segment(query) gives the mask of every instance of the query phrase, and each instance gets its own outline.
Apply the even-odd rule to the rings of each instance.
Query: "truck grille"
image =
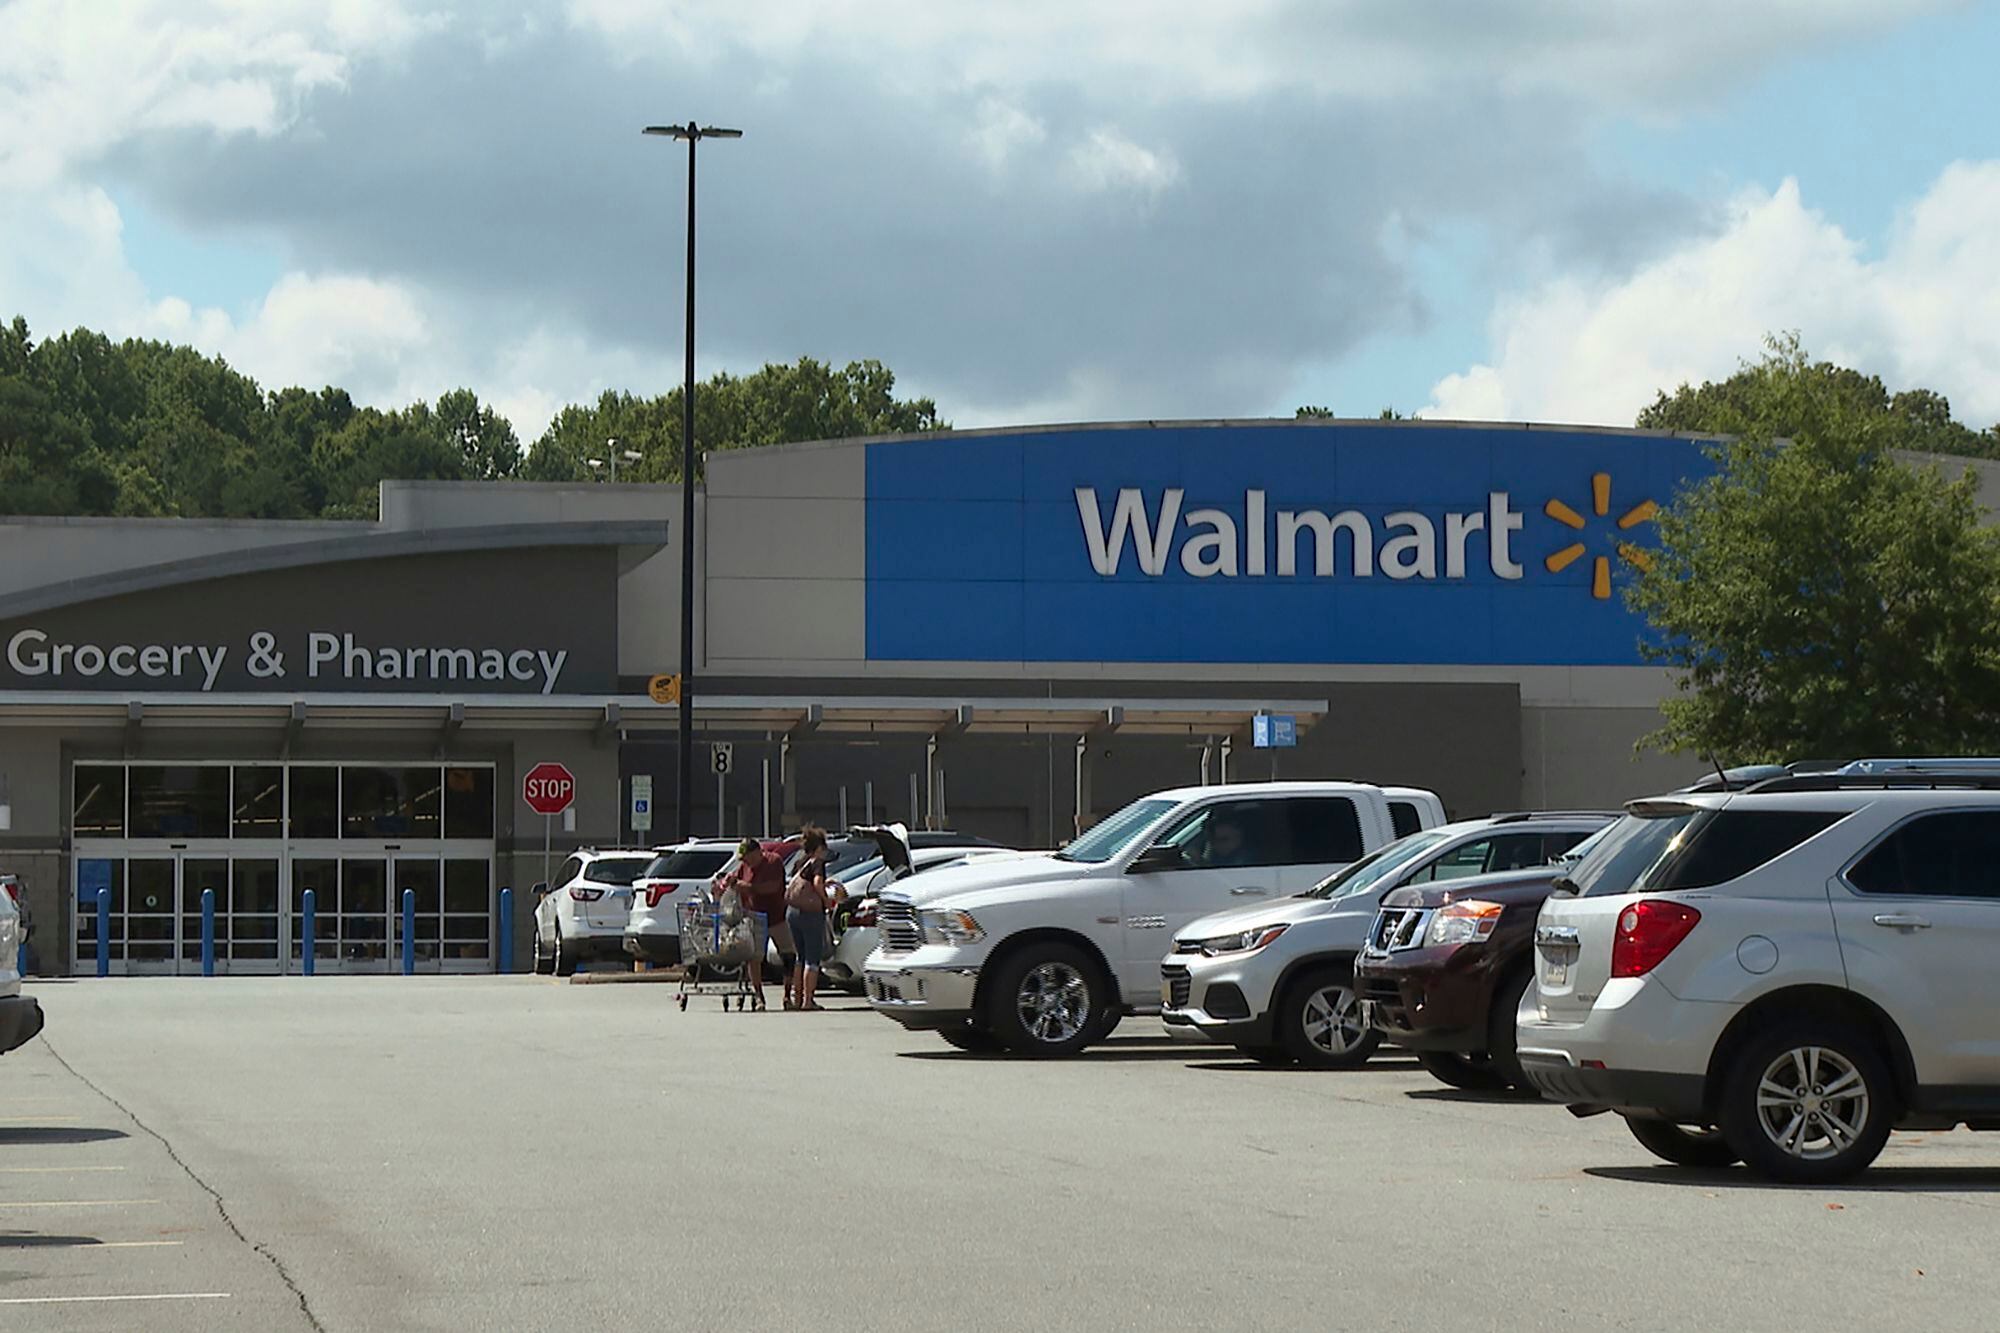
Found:
[[[1369,940],[1372,949],[1379,952],[1401,951],[1421,946],[1431,913],[1429,909],[1414,907],[1395,908],[1385,907],[1379,911],[1370,933]]]
[[[1172,1009],[1183,1009],[1187,1007],[1191,996],[1191,977],[1187,968],[1179,965],[1163,965],[1161,971],[1166,984],[1168,1007]]]
[[[914,951],[922,944],[922,933],[918,922],[916,909],[906,900],[883,897],[878,902],[878,942],[886,953],[904,953]]]

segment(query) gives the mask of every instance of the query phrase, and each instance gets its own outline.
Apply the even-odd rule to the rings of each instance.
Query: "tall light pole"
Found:
[[[693,648],[694,630],[694,503],[692,485],[695,455],[695,328],[696,148],[702,138],[741,138],[741,130],[700,126],[692,120],[685,125],[649,126],[641,132],[688,142],[684,410],[683,416],[680,647],[680,675],[676,825],[679,837],[691,837]]]
[[[584,460],[593,471],[608,465],[610,483],[615,485],[618,466],[621,459],[629,463],[642,461],[643,456],[641,452],[629,449],[619,450],[616,437],[606,440],[606,459],[590,458]]]

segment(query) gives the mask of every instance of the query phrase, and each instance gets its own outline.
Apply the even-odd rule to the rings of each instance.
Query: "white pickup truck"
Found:
[[[864,966],[866,990],[873,1008],[913,1030],[935,1030],[960,1050],[1001,1049],[1041,1057],[1071,1055],[1107,1035],[1125,1013],[1156,1013],[1163,1006],[1159,964],[1176,930],[1200,916],[1252,900],[1299,893],[1396,837],[1389,795],[1378,786],[1345,782],[1275,782],[1172,789],[1134,801],[1052,855],[936,869],[879,900],[879,944]]]

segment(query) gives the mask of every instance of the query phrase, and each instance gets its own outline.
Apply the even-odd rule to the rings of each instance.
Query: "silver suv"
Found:
[[[1535,930],[1536,981],[1517,1014],[1518,1058],[1537,1089],[1581,1114],[1616,1110],[1648,1150],[1678,1165],[1724,1166],[1738,1161],[1771,1180],[1823,1184],[1859,1173],[1879,1154],[1891,1129],[2000,1128],[2000,820],[2000,779],[1991,772],[1786,775],[1737,793],[1683,794],[1633,803],[1544,905]]]
[[[1353,987],[1353,967],[1383,894],[1394,888],[1548,864],[1616,817],[1600,812],[1521,812],[1446,824],[1407,835],[1297,896],[1244,906],[1200,918],[1179,930],[1161,966],[1165,1024],[1172,1030],[1235,1046],[1260,1061],[1338,1068],[1362,1064],[1381,1041],[1364,1020]]]

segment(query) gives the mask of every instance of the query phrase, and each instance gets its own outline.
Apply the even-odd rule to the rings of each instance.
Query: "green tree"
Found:
[[[1947,398],[1922,387],[1892,394],[1880,378],[1829,362],[1809,362],[1794,331],[1771,341],[1771,356],[1745,366],[1727,379],[1694,387],[1683,383],[1671,396],[1663,391],[1637,417],[1640,428],[1718,435],[1752,435],[1763,432],[1783,439],[1796,433],[1799,425],[1785,416],[1788,405],[1800,402],[1797,381],[1810,378],[1817,387],[1820,401],[1830,401],[1845,413],[1872,421],[1889,447],[1927,453],[2000,458],[2000,426],[1980,432],[1954,420]]]
[[[815,440],[930,431],[948,428],[929,398],[901,399],[894,394],[894,374],[877,360],[854,362],[839,370],[808,357],[791,364],[768,364],[748,376],[718,373],[699,387],[696,396],[696,443],[701,452]],[[591,474],[585,459],[602,456],[608,439],[642,454],[641,462],[619,468],[619,477],[633,481],[674,482],[680,478],[682,391],[678,388],[649,400],[607,391],[594,406],[573,406],[560,412],[530,451],[521,475],[532,480],[579,480]]]
[[[1678,672],[1678,691],[1662,705],[1666,725],[1647,742],[1732,763],[1834,756],[1991,752],[2000,746],[2000,534],[1982,526],[1974,476],[1949,479],[1934,466],[1912,467],[1892,454],[1910,444],[1911,418],[1854,373],[1810,362],[1794,339],[1773,340],[1767,357],[1721,386],[1703,386],[1707,408],[1692,428],[1716,431],[1726,420],[1736,436],[1710,446],[1719,471],[1682,491],[1658,516],[1659,545],[1629,590],[1628,601],[1655,629],[1645,654]],[[1650,409],[1642,424],[1657,424],[1688,407],[1685,390]]]

